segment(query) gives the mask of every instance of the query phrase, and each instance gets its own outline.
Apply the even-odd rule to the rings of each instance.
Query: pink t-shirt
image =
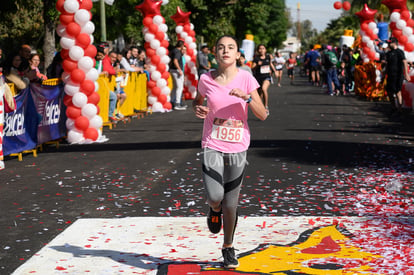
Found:
[[[202,143],[202,148],[206,147],[215,150],[226,153],[236,153],[246,151],[250,143],[250,131],[247,123],[248,113],[248,105],[243,99],[229,95],[230,90],[237,87],[248,94],[257,89],[259,85],[255,78],[247,71],[239,69],[237,74],[231,82],[224,86],[217,83],[213,78],[210,72],[201,75],[198,86],[198,90],[201,95],[207,98],[207,105],[210,111],[204,121]]]

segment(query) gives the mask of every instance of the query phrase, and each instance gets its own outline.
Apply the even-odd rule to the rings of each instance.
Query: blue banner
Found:
[[[63,103],[64,92],[63,85],[45,86],[37,84],[30,84],[31,94],[39,116],[40,120],[38,127],[37,141],[39,145],[49,141],[58,139],[66,135],[66,124],[65,106]]]
[[[7,155],[15,153],[19,153],[26,150],[30,150],[35,148],[37,144],[37,130],[39,119],[30,91],[29,87],[20,92],[15,98],[17,106],[16,110],[13,112],[5,114],[4,136],[3,143],[3,147],[4,155]]]

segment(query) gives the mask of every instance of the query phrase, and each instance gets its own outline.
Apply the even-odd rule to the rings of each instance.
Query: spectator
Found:
[[[184,45],[184,41],[180,40],[176,43],[175,48],[171,51],[170,56],[171,60],[170,65],[170,72],[173,79],[173,88],[171,94],[171,102],[174,106],[174,110],[185,110],[187,106],[183,106],[182,101],[182,97],[184,85],[184,71],[183,58],[182,60],[183,55],[182,53]]]
[[[10,83],[14,83],[17,92],[19,92],[27,87],[30,83],[30,81],[36,77],[35,73],[30,70],[29,64],[26,60],[22,59],[19,54],[13,54],[15,55],[10,55],[7,59],[5,63],[4,69],[4,73],[6,80]]]
[[[348,93],[346,87],[347,80],[346,79],[346,65],[345,61],[342,61],[340,64],[340,66],[337,70],[337,74],[341,89],[342,90],[344,95],[345,95]]]
[[[109,116],[111,120],[121,119],[125,116],[118,110],[117,114],[115,114],[115,118],[113,115],[115,111],[118,100],[119,102],[119,108],[122,106],[126,99],[126,94],[123,89],[116,89],[116,91],[110,91],[109,112]],[[117,55],[118,55],[115,51],[111,51],[108,55],[105,56],[102,62],[103,71],[107,72],[109,76],[117,77],[119,71],[120,73],[122,69],[117,68],[116,64],[117,62]],[[116,82],[120,82],[122,78],[116,78]]]
[[[21,57],[27,61],[29,61],[31,57],[31,52],[32,50],[30,46],[26,44],[25,44],[21,46],[19,50],[19,54]]]
[[[54,57],[52,61],[52,62],[47,69],[47,76],[49,79],[52,78],[61,78],[62,72],[63,74],[63,69],[62,64],[63,60],[61,56],[60,52],[57,52]]]
[[[322,64],[324,67],[326,71],[326,78],[328,89],[328,94],[332,96],[336,94],[337,95],[341,94],[341,86],[338,79],[337,71],[336,66],[338,62],[338,61],[337,57],[335,53],[327,49],[326,45],[325,44],[322,48]]]
[[[209,72],[208,71],[210,70],[210,66],[208,60],[208,56],[209,50],[207,45],[205,45],[201,47],[201,51],[197,54],[198,72],[200,77],[203,73]]]
[[[3,66],[4,60],[3,51],[1,47],[0,50],[0,75],[3,71]]]
[[[43,80],[47,80],[47,76],[41,73],[39,69],[40,59],[40,55],[38,54],[32,54],[31,58],[30,59],[29,63],[31,67],[31,69],[36,71],[36,75],[39,81],[42,82]]]
[[[392,106],[394,114],[392,115],[398,115],[401,113],[402,103],[402,95],[401,91],[404,78],[408,81],[410,78],[408,66],[405,56],[404,52],[398,48],[398,41],[395,37],[391,37],[388,43],[390,49],[385,55],[385,72],[387,79],[386,90]]]
[[[147,66],[145,61],[146,57],[146,53],[144,49],[139,49],[138,54],[138,59],[137,64],[136,66],[141,69],[140,70],[141,73],[145,72],[147,70]]]
[[[253,74],[251,69],[247,64],[246,65],[247,61],[245,57],[244,53],[240,52],[240,56],[238,60],[237,61],[237,67],[240,69],[248,71],[251,74]]]
[[[135,72],[140,71],[140,68],[131,66],[127,59],[128,54],[129,50],[125,50],[123,54],[119,53],[117,53],[117,59],[118,69],[122,70],[123,69],[127,72]]]
[[[130,50],[131,55],[128,57],[126,57],[129,63],[132,67],[138,67],[138,58],[139,52],[138,47],[134,46],[132,46],[131,45]]]
[[[214,45],[211,49],[211,51],[209,51],[208,56],[208,61],[210,65],[211,69],[216,69],[218,68],[218,64],[216,59],[215,54],[216,47]]]

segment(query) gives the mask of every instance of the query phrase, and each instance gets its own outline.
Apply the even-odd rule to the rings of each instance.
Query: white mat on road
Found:
[[[160,264],[169,263],[221,262],[221,247],[223,239],[222,233],[216,235],[210,234],[207,228],[205,217],[133,217],[117,219],[81,219],[76,221],[15,271],[13,275],[40,274],[147,274],[157,274],[157,270]],[[348,231],[360,230],[364,218],[336,217],[240,217],[234,244],[240,254],[255,249],[260,244],[273,244],[286,245],[296,241],[300,234],[317,226],[325,226],[332,225],[333,221],[341,223]]]

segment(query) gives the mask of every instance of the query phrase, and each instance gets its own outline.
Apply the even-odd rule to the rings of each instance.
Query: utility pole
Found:
[[[298,2],[297,5],[297,38],[298,42],[301,41],[301,30],[300,13],[300,2]]]
[[[102,42],[106,42],[106,21],[105,6],[105,2],[104,0],[100,0],[100,13],[101,31],[101,40]]]

